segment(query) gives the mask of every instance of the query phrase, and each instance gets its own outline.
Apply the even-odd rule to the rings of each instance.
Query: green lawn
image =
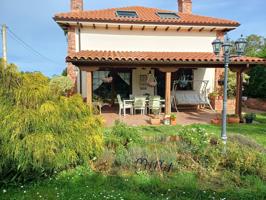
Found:
[[[224,191],[216,191],[205,189],[198,183],[195,175],[189,173],[179,174],[174,176],[161,178],[157,176],[150,176],[138,174],[130,176],[123,175],[117,176],[105,176],[105,175],[92,172],[88,169],[77,169],[72,171],[59,175],[52,179],[39,182],[34,184],[22,185],[16,188],[8,188],[5,193],[1,192],[0,197],[1,200],[7,200],[11,199],[18,200],[56,199],[67,200],[76,200],[80,199],[87,200],[102,200],[106,199],[113,200],[165,200],[188,200],[192,199],[199,200],[213,199],[242,200],[266,199],[266,186],[260,181],[253,177],[247,178],[247,185],[240,188],[228,186],[228,190]]]
[[[114,199],[121,200],[152,200],[150,199],[161,200],[165,199],[172,200],[203,200],[207,199],[228,200],[261,200],[266,199],[266,183],[256,176],[246,175],[248,176],[234,176],[234,171],[226,171],[211,177],[202,177],[189,171],[181,171],[170,174],[161,174],[157,172],[149,173],[145,171],[129,171],[128,169],[110,173],[105,172],[101,173],[93,171],[85,167],[80,167],[69,171],[62,172],[56,175],[52,178],[22,185],[0,187],[0,199],[3,200],[15,199],[13,200],[59,199],[66,200],[71,199],[75,200],[79,199],[90,200]],[[235,125],[228,125],[228,135],[238,134],[246,136],[254,140],[266,148],[266,114],[257,115],[257,123],[249,125],[245,124]],[[170,135],[175,135],[181,126],[147,126],[136,128],[144,138],[163,138]],[[191,127],[200,127],[204,128],[210,133],[220,134],[220,127],[212,125],[191,125]],[[161,148],[167,148],[171,150],[171,144]],[[144,147],[149,143],[144,143],[138,147]],[[152,148],[156,145],[150,144]],[[169,151],[175,156],[174,152]]]
[[[253,140],[254,140],[265,147],[266,147],[266,114],[258,114],[255,123],[251,124],[244,124],[228,125],[227,131],[229,136],[233,134],[240,134],[248,137]],[[138,128],[142,135],[147,136],[145,137],[154,136],[162,136],[175,135],[177,130],[183,127],[179,125],[174,127],[170,126],[143,126]],[[221,131],[221,127],[216,125],[201,125],[203,124],[197,125],[191,125],[191,127],[200,127],[206,129],[209,133],[213,133],[219,135]]]

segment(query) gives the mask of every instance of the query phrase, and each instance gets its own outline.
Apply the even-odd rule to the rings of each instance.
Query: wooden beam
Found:
[[[154,28],[154,31],[156,31],[158,27],[156,25]]]
[[[179,68],[173,67],[161,67],[160,66],[159,71],[167,73],[165,72],[175,72],[179,70]]]
[[[133,30],[133,25],[131,25],[130,30]]]
[[[168,31],[170,27],[168,27],[170,26],[166,27],[165,31]]]
[[[200,30],[199,28],[199,32],[201,32],[205,29],[204,28],[203,26]]]
[[[92,104],[92,72],[87,72],[86,76],[87,80],[87,104],[91,106]]]
[[[191,27],[187,30],[190,32],[193,28],[194,27]]]
[[[180,31],[181,27],[178,27],[176,31],[178,31],[176,32]]]
[[[216,28],[213,28],[209,31],[212,32],[216,30]]]
[[[81,71],[90,72],[98,71],[99,69],[99,67],[89,66],[90,67],[86,66],[80,66],[79,68]]]
[[[108,29],[108,24],[106,24],[106,29]]]
[[[143,26],[142,29],[143,32],[145,30],[145,26]]]
[[[93,28],[96,29],[96,25],[94,24],[93,23]]]
[[[242,96],[243,80],[243,73],[244,72],[240,71],[236,73],[237,79],[236,97],[235,114],[237,114],[239,116],[240,122],[243,122],[242,113]]]
[[[171,72],[166,72],[165,87],[165,115],[170,115],[171,113]]]
[[[118,30],[122,29],[121,28],[121,25],[118,25]]]

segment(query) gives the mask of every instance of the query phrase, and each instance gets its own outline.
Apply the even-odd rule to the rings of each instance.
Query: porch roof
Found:
[[[122,63],[151,64],[162,64],[160,65],[169,64],[223,64],[224,60],[218,57],[214,54],[210,52],[155,52],[117,51],[97,51],[90,50],[86,51],[82,51],[70,54],[66,59],[67,62],[72,62],[73,64],[78,63],[95,63],[99,64],[114,63]],[[240,65],[244,65],[249,64],[253,65],[258,64],[266,65],[266,59],[259,58],[253,57],[246,57],[244,56],[242,57],[231,58],[231,64]]]

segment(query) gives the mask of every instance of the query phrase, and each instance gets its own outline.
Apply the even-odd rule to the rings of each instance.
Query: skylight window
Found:
[[[175,13],[169,13],[159,12],[157,13],[160,18],[165,19],[179,19],[179,16]]]
[[[124,17],[137,18],[138,16],[136,12],[134,11],[116,11],[116,15],[119,17]]]

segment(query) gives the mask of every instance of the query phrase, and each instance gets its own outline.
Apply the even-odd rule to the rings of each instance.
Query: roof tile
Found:
[[[57,21],[61,20],[76,21],[102,22],[138,23],[152,23],[161,24],[184,25],[201,25],[234,26],[239,26],[239,23],[235,21],[229,20],[197,15],[191,14],[181,13],[177,13],[180,18],[178,19],[164,19],[160,18],[157,14],[159,12],[173,12],[175,11],[163,10],[154,8],[150,8],[137,6],[131,6],[133,7],[115,8],[101,10],[85,11],[62,13],[56,14],[54,18]],[[139,16],[136,18],[124,17],[120,17],[116,16],[116,10],[131,11],[136,11]]]
[[[201,63],[207,62],[212,63],[222,63],[224,60],[216,56],[210,52],[141,52],[119,51],[93,51],[87,50],[89,51],[82,51],[70,54],[66,59],[68,62],[75,61],[87,60],[96,61],[103,61],[107,60],[112,61],[135,61],[140,62],[144,61],[161,62],[172,62],[185,63],[189,62]],[[253,57],[243,57],[245,56],[237,58],[232,58],[232,63],[262,64],[266,65],[266,59],[259,58]]]

